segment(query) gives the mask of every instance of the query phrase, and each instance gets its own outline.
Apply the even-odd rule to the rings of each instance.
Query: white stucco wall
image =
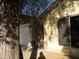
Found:
[[[58,37],[59,39],[58,34],[57,21],[54,22],[54,25],[51,26],[50,23],[50,17],[49,19],[50,15],[53,15],[52,13],[53,13],[53,11],[50,13],[48,14],[47,19],[44,25],[45,31],[44,37],[45,47],[46,50],[53,51],[58,53],[62,53],[60,52],[64,53],[63,50],[65,47],[65,46],[63,46],[59,45],[59,41]],[[72,16],[79,15],[79,1],[74,1],[74,3],[73,1],[74,5],[67,8],[64,9],[66,10],[63,10],[61,14],[63,16],[58,15],[60,14],[56,15],[56,17],[57,19],[63,17]],[[73,48],[70,46],[71,47],[67,46],[66,46],[66,50],[65,51],[74,56],[75,56],[79,57],[79,53],[78,55],[79,51],[79,48]],[[52,20],[53,20],[53,19],[52,18]],[[51,33],[52,33],[52,34],[51,35]]]

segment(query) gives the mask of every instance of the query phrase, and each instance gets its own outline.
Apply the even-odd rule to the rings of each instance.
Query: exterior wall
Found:
[[[68,16],[72,16],[79,15],[79,1],[73,1],[73,5],[71,6],[68,5],[71,3],[67,3],[67,7],[63,10],[61,12],[61,17],[59,13],[56,17],[59,18]]]
[[[48,20],[44,26],[45,28],[45,32],[46,32],[44,36],[44,41],[46,46],[45,46],[46,49],[52,51],[52,50],[58,52],[62,51],[63,46],[59,46],[59,44],[58,40],[59,42],[58,37],[58,33],[57,22],[56,20],[53,26],[50,25],[50,24]],[[46,44],[47,44],[48,45],[46,45]]]
[[[58,27],[57,27],[57,22],[59,18],[61,18],[61,17],[74,16],[74,15],[78,15],[79,14],[79,1],[75,1],[73,2],[74,3],[73,6],[68,7],[63,10],[62,10],[61,15],[59,13],[56,13],[56,20],[54,21],[54,19],[52,19],[53,20],[53,23],[52,23],[53,25],[51,25],[51,20],[50,20],[50,16],[52,16],[54,11],[51,11],[51,13],[48,14],[47,18],[46,18],[46,22],[44,23],[45,33],[44,33],[44,41],[45,43],[44,44],[45,44],[45,48],[46,50],[53,51],[58,53],[61,53],[61,52],[64,53],[64,52],[67,52],[67,54],[73,55],[73,56],[76,56],[79,57],[79,55],[78,54],[79,53],[79,49],[78,48],[73,48],[71,46],[61,46],[61,45],[59,45],[59,37],[58,37]],[[77,53],[78,52],[78,53]]]

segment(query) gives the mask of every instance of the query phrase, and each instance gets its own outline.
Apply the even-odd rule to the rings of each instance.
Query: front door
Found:
[[[20,42],[21,46],[27,48],[29,45],[32,39],[32,34],[30,24],[23,24],[21,25],[20,26]]]

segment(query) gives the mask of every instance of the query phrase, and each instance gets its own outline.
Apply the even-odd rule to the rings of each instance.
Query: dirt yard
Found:
[[[38,59],[40,52],[44,52],[43,53],[46,58],[47,59],[79,59],[78,57],[75,57],[71,56],[71,57],[67,55],[61,54],[63,53],[58,53],[50,51],[44,50],[38,50],[37,57],[37,59]],[[23,51],[24,59],[30,59],[31,51],[25,50],[27,51]]]

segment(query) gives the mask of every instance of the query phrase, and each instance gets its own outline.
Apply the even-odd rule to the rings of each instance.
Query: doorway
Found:
[[[71,30],[71,43],[72,47],[74,47],[79,48],[79,16],[75,16],[70,18]]]
[[[24,24],[20,25],[20,43],[23,48],[28,48],[30,43],[32,39],[32,30],[30,26],[30,24]]]

